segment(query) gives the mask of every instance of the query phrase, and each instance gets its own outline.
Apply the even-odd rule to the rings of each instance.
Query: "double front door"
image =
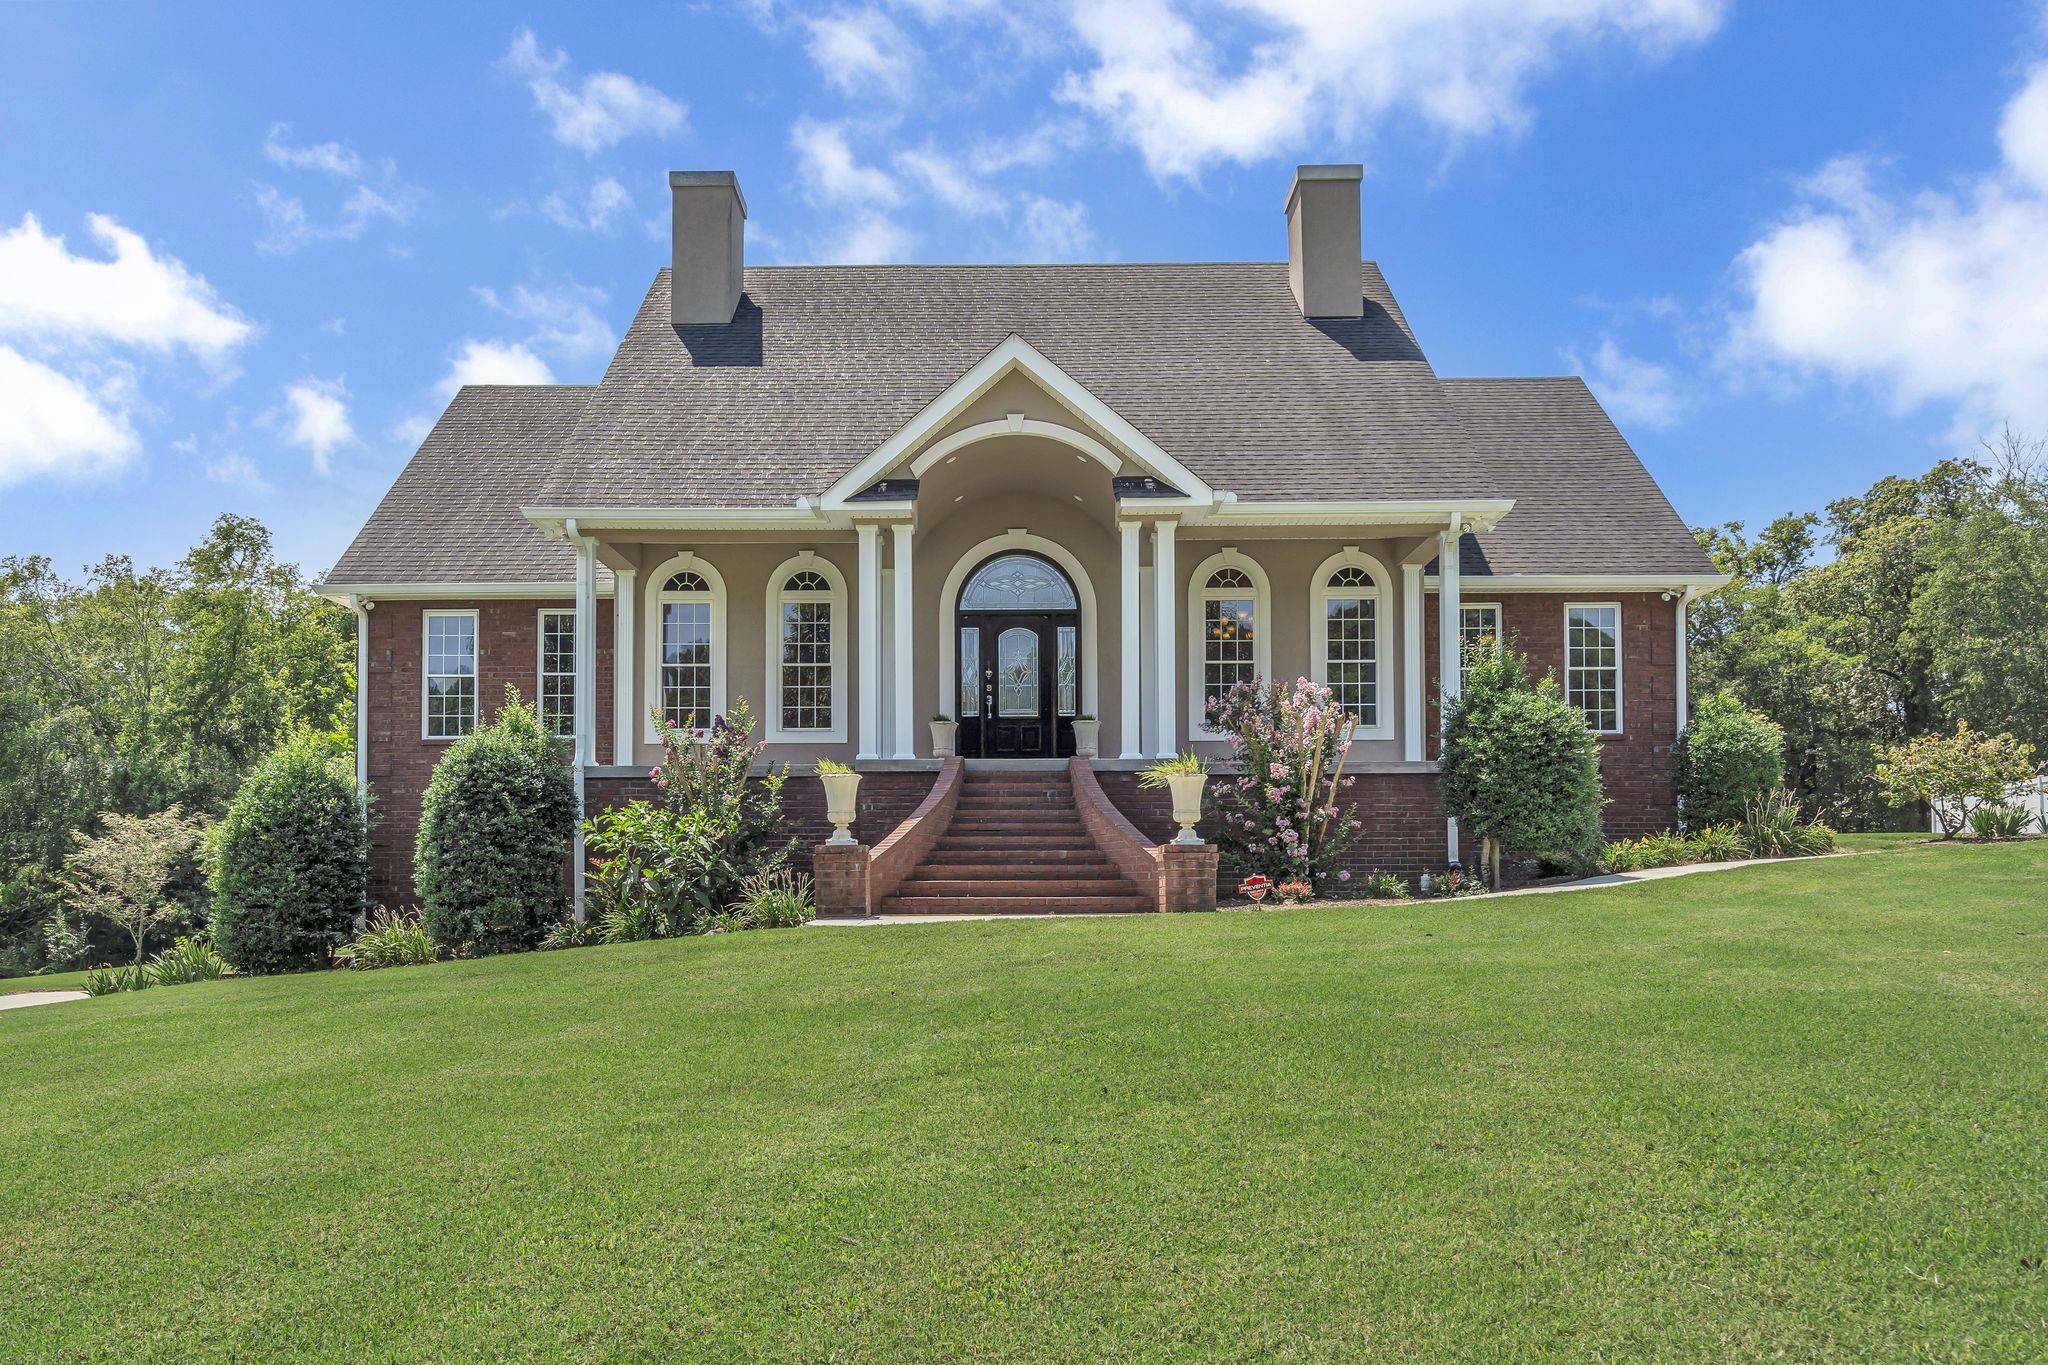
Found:
[[[1073,722],[1078,706],[1078,615],[1072,612],[972,612],[959,615],[959,750],[964,756],[999,758],[1063,757],[1074,754]]]

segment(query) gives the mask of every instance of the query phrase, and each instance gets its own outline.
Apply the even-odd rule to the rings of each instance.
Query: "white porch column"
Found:
[[[596,762],[595,708],[597,599],[596,592],[596,540],[579,535],[572,520],[567,531],[577,553],[575,586],[574,693],[572,710],[573,742],[573,779],[576,809],[576,824],[572,839],[574,913],[580,923],[585,917],[586,857],[582,823],[585,813],[586,768]]]
[[[1688,610],[1693,590],[1688,588],[1680,592],[1676,605],[1676,720],[1678,732],[1683,732],[1689,721],[1688,673],[1689,663],[1689,629]]]
[[[1406,762],[1421,762],[1425,756],[1424,723],[1426,704],[1424,677],[1424,637],[1422,565],[1402,564],[1403,756]]]
[[[878,759],[881,722],[881,576],[879,528],[870,522],[856,525],[858,540],[858,570],[857,603],[860,697],[857,742],[857,759]]]
[[[1142,664],[1140,564],[1142,524],[1135,521],[1119,522],[1120,539],[1121,717],[1121,759],[1138,759],[1144,756],[1142,720]]]
[[[1461,640],[1460,547],[1462,519],[1454,514],[1447,530],[1439,535],[1440,693],[1445,706],[1460,695],[1462,663]],[[1459,862],[1458,821],[1447,818],[1448,861],[1454,864]]]
[[[614,570],[614,726],[612,763],[626,766],[634,761],[634,705],[636,654],[635,627],[637,572],[633,570]]]
[[[913,524],[907,521],[892,523],[894,613],[895,759],[915,759],[915,753],[914,620],[913,605],[912,554]]]
[[[1176,600],[1175,535],[1176,523],[1169,518],[1154,522],[1154,564],[1157,712],[1159,719],[1159,758],[1170,758],[1177,752],[1176,677],[1182,665],[1175,642]]]

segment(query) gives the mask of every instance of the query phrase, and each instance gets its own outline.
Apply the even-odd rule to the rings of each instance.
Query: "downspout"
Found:
[[[367,828],[369,808],[367,711],[368,707],[368,614],[373,604],[359,594],[350,593],[347,601],[354,614],[356,640],[355,727],[355,768],[358,803]]]

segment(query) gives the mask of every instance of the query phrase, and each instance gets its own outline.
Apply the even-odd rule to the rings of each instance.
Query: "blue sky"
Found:
[[[1442,374],[1586,374],[1688,521],[1766,520],[1967,448],[2002,421],[2048,435],[2048,32],[2039,3],[1770,5],[1754,0],[1263,0],[1073,5],[924,0],[808,6],[759,4],[591,7],[11,4],[0,18],[0,554],[48,553],[69,574],[108,552],[169,563],[223,510],[257,515],[311,573],[331,564],[459,381],[595,380],[666,252],[666,170],[735,168],[749,197],[749,261],[1279,258],[1282,193],[1296,161],[1363,160],[1365,237]]]

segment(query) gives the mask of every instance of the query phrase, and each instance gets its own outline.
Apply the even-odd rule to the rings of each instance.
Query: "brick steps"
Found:
[[[1064,772],[1046,773],[967,773],[951,822],[937,844],[879,908],[886,914],[1075,914],[1141,911],[1152,908],[1140,890],[1098,850],[1078,815],[1070,780]]]

